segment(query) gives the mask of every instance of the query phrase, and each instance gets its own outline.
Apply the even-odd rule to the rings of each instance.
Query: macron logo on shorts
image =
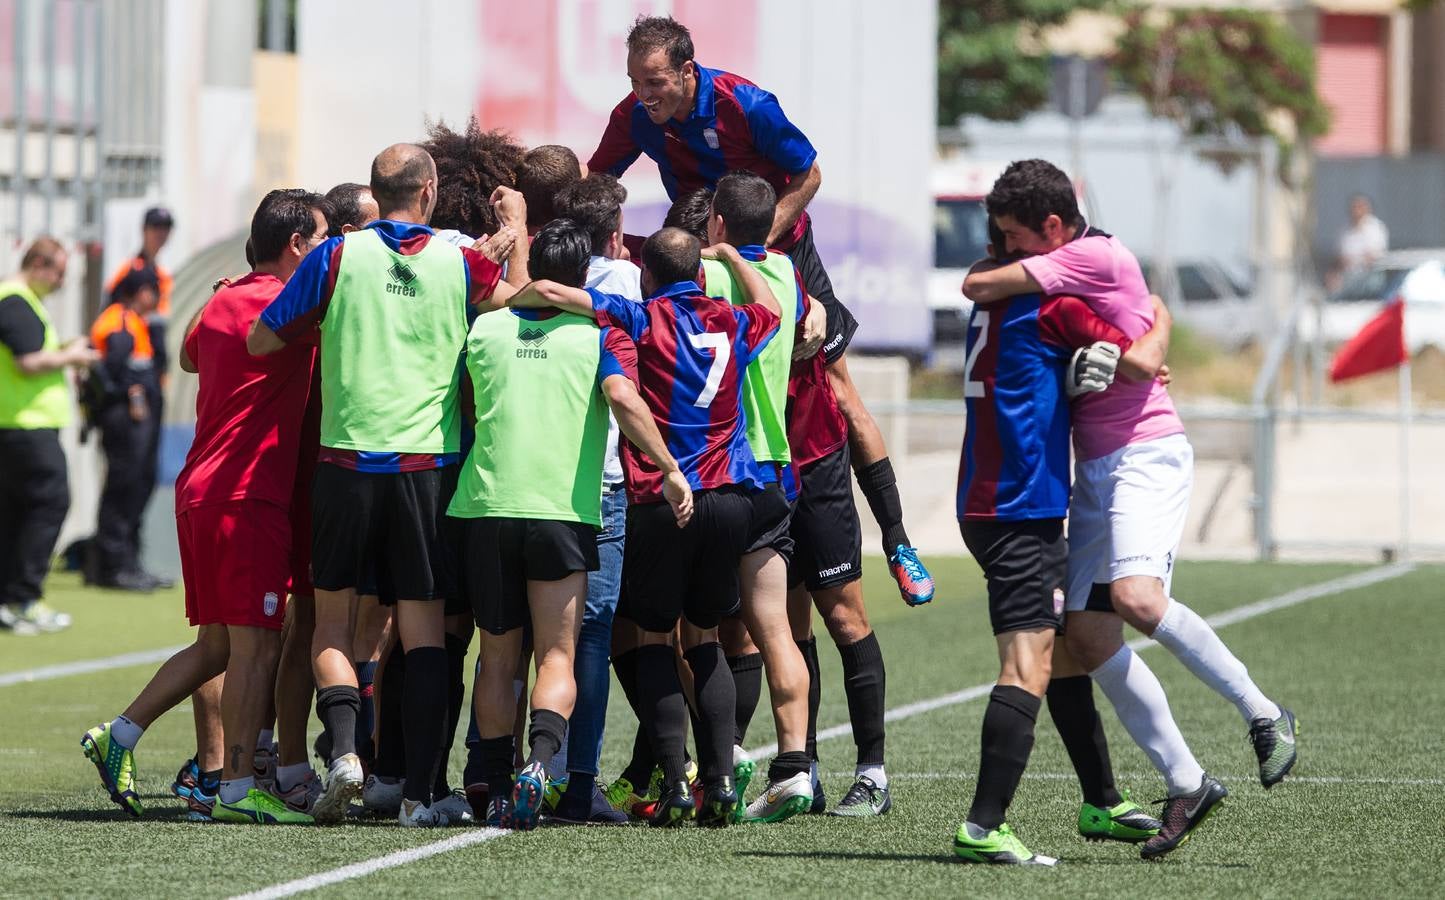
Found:
[[[845,563],[819,571],[818,578],[826,578],[852,571],[852,565],[850,561]]]
[[[266,617],[273,617],[276,615],[279,605],[279,596],[274,592],[267,592],[263,599],[263,612]]]

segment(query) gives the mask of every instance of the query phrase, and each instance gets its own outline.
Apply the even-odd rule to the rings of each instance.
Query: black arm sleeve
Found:
[[[12,355],[17,358],[43,349],[44,341],[44,325],[26,301],[18,295],[11,295],[0,299],[0,343],[9,349]]]
[[[110,334],[106,339],[101,366],[104,367],[113,387],[123,390],[128,387],[135,381],[128,365],[135,346],[134,338],[123,329]]]

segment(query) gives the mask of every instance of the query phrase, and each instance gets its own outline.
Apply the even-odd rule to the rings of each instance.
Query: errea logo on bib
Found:
[[[263,602],[263,612],[266,617],[274,617],[279,607],[279,596],[274,592],[268,592],[264,595]]]

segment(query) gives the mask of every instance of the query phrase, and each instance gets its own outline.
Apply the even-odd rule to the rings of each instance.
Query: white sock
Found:
[[[242,778],[228,781],[224,780],[220,782],[219,793],[220,802],[229,804],[238,802],[244,799],[249,791],[256,786],[254,776],[247,776]]]
[[[310,763],[304,762],[296,764],[278,767],[276,777],[278,790],[282,792],[290,791],[305,780],[306,775],[312,772]]]
[[[122,747],[133,750],[145,731],[144,727],[128,719],[123,714],[115,718],[109,725],[111,739],[115,741]]]
[[[271,751],[273,742],[273,729],[264,729],[258,732],[258,736],[255,748],[259,751]]]
[[[1264,695],[1251,679],[1244,664],[1235,657],[1206,622],[1187,606],[1171,598],[1164,614],[1152,637],[1171,652],[1199,679],[1237,707],[1247,724],[1257,718],[1277,719],[1281,714],[1278,706]]]
[[[888,778],[884,767],[881,763],[874,765],[870,765],[858,766],[855,770],[855,778],[867,777],[878,787],[884,789],[888,788]]]
[[[1121,722],[1167,783],[1170,797],[1199,789],[1204,772],[1188,747],[1173,717],[1163,688],[1151,669],[1127,646],[1123,646],[1090,675],[1114,707]]]

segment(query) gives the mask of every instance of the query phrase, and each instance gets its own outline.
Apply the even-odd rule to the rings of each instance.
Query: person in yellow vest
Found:
[[[145,317],[155,310],[159,299],[159,282],[154,269],[144,268],[128,272],[115,287],[112,304],[99,315],[91,330],[91,344],[102,356],[91,377],[102,378],[104,400],[93,414],[100,431],[102,448],[107,460],[107,473],[100,500],[94,546],[93,582],[99,585],[123,590],[148,591],[164,585],[164,581],[143,571],[139,559],[139,532],[153,474],[146,470],[153,465],[154,422],[160,389],[153,346]]]
[[[0,282],[0,470],[6,474],[0,480],[0,630],[18,635],[60,630],[70,625],[71,616],[54,610],[42,600],[42,587],[70,500],[66,463],[58,432],[70,422],[72,401],[64,369],[91,364],[97,357],[83,336],[63,345],[41,301],[61,286],[67,267],[67,252],[55,238],[39,237],[24,253],[19,274]]]

